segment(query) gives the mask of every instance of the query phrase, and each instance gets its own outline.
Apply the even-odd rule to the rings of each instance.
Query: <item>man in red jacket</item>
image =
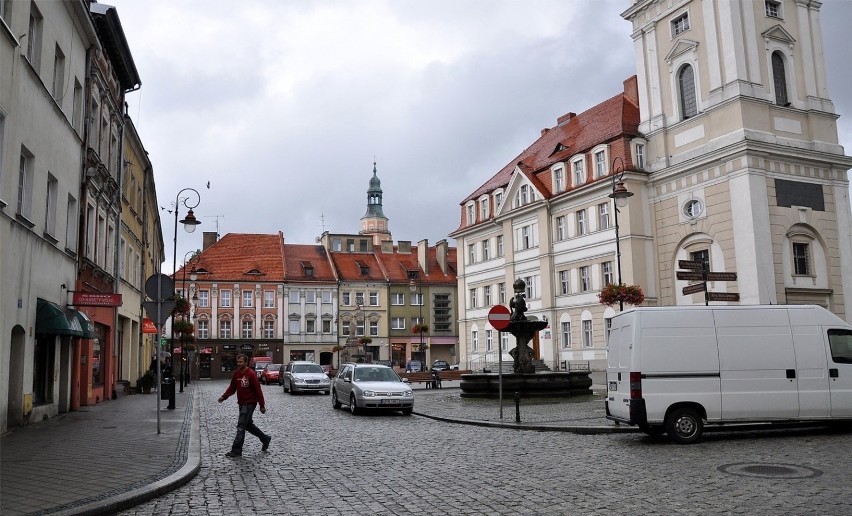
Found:
[[[237,368],[233,375],[230,385],[217,401],[221,403],[236,392],[239,409],[239,416],[237,426],[237,433],[230,451],[224,455],[231,458],[241,456],[246,431],[259,438],[262,444],[262,451],[267,451],[272,437],[265,434],[254,425],[252,416],[257,405],[259,404],[261,413],[265,414],[266,410],[263,393],[255,372],[247,367],[247,357],[243,353],[236,357]]]

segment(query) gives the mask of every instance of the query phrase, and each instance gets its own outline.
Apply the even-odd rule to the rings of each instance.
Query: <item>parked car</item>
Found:
[[[267,364],[263,369],[259,376],[259,380],[261,384],[269,385],[275,383],[280,384],[280,373],[282,368],[282,364]]]
[[[331,381],[323,367],[313,362],[305,361],[295,361],[287,364],[284,369],[281,382],[284,392],[289,392],[295,394],[299,392],[322,392],[325,394],[329,394],[331,387]]]
[[[361,364],[349,363],[342,366],[332,385],[332,405],[334,409],[339,409],[344,404],[348,404],[351,414],[357,414],[366,409],[399,410],[405,415],[410,415],[413,410],[414,397],[411,387],[407,384],[389,367],[376,364]]]
[[[448,370],[450,369],[450,365],[447,361],[443,360],[435,360],[431,368],[432,371],[439,371]]]
[[[422,363],[418,360],[410,360],[406,363],[405,372],[422,372],[423,368]]]
[[[459,364],[453,364],[448,368],[451,370],[459,370]]]

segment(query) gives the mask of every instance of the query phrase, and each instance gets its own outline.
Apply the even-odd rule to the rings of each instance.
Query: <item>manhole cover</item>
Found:
[[[789,464],[757,463],[738,463],[723,465],[717,468],[720,472],[742,476],[764,478],[785,478],[789,479],[810,478],[818,477],[822,475],[822,471],[812,468],[804,466]]]

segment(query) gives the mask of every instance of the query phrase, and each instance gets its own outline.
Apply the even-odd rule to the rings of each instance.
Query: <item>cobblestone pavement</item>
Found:
[[[852,433],[816,428],[707,433],[699,445],[681,446],[635,433],[590,435],[457,425],[415,415],[385,414],[358,416],[332,409],[330,396],[284,394],[279,386],[265,386],[268,414],[255,416],[257,425],[274,436],[268,453],[261,452],[259,440],[248,435],[242,459],[224,458],[234,434],[237,412],[233,399],[219,405],[215,400],[225,388],[225,382],[196,383],[201,413],[201,471],[187,485],[121,514],[130,515],[336,514],[379,515],[430,514],[795,514],[846,515],[852,506],[852,462],[846,457],[852,446]],[[496,413],[496,402],[460,402],[457,389],[416,392],[415,412],[436,406],[466,414],[472,419]],[[588,402],[588,416],[600,420],[603,402]],[[554,404],[553,413],[540,419],[558,418],[561,410]],[[510,410],[504,417],[514,418],[514,405]]]

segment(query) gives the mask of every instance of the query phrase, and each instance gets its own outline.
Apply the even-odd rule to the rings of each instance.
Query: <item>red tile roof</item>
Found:
[[[194,266],[198,270],[207,270],[207,275],[199,275],[199,279],[214,281],[257,282],[281,282],[284,277],[284,262],[282,254],[283,234],[279,232],[278,234],[247,234],[229,233],[187,263],[186,267],[190,269]],[[177,270],[175,277],[182,279],[184,272],[182,267]],[[258,271],[260,274],[249,274],[250,271]]]
[[[392,283],[404,283],[410,281],[408,271],[418,271],[424,284],[440,284],[453,285],[457,284],[456,259],[456,248],[448,247],[448,269],[446,274],[442,272],[437,259],[437,249],[433,246],[428,248],[427,255],[427,262],[428,274],[419,269],[417,247],[413,245],[411,253],[400,253],[395,245],[393,253],[383,253],[380,248],[376,248],[376,254],[384,265],[388,275],[388,280]]]
[[[320,245],[284,244],[285,280],[293,282],[321,282],[325,283],[338,281],[335,271],[332,267],[324,247]],[[310,266],[313,270],[313,277],[306,276],[304,270]]]

